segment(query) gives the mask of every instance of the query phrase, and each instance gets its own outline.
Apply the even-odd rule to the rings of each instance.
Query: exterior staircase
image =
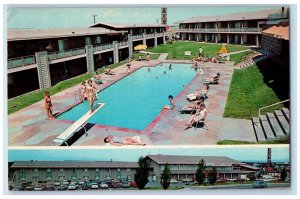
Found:
[[[272,113],[268,113],[265,115],[261,115],[258,117],[253,117],[252,119],[252,123],[257,141],[257,142],[264,141],[268,141],[283,138],[281,137],[289,136],[290,134],[290,116],[289,109],[285,108],[280,109],[282,110],[276,110]]]

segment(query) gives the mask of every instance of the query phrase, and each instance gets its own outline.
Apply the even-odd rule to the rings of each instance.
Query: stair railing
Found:
[[[284,103],[291,100],[288,99],[277,103],[272,104],[261,108],[259,108],[259,116],[258,114],[259,118],[261,114],[260,114],[262,109],[263,109],[276,105]]]

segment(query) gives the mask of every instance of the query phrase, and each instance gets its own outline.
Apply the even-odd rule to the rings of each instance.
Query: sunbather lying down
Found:
[[[217,82],[220,78],[220,73],[218,73],[214,76],[211,76],[206,79],[206,82]]]
[[[143,146],[147,144],[141,142],[141,140],[139,136],[129,137],[122,137],[112,136],[110,135],[105,138],[104,137],[104,142],[107,143],[117,146],[128,145],[141,145]]]

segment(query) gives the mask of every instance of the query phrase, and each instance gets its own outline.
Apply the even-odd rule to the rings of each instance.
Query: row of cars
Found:
[[[30,182],[24,182],[18,187],[16,187],[17,190],[22,191],[49,191],[60,190],[58,191],[67,190],[80,190],[99,189],[120,188],[132,188],[136,187],[136,183],[132,180],[122,180],[124,181],[116,180],[95,181],[83,180],[78,181],[72,180],[63,180],[61,181],[55,181],[55,182],[51,184],[49,183],[45,183],[41,182],[35,185],[34,185]]]

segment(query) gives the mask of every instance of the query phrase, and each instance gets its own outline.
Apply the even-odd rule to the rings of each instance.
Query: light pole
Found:
[[[96,16],[98,15],[93,14],[95,15],[92,15],[94,21],[94,25],[96,22]]]

